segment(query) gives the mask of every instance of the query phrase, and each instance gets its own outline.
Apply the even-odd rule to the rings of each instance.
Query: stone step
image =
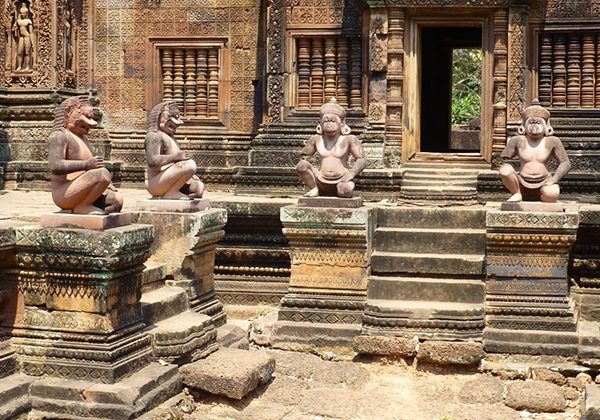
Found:
[[[406,206],[402,207],[382,207],[378,209],[377,219],[379,227],[434,228],[451,228],[455,229],[462,228],[485,229],[486,211],[483,207],[477,208],[468,208],[452,207],[448,208],[430,207],[413,207]]]
[[[188,310],[179,314],[157,322],[153,325],[149,325],[145,331],[152,337],[154,354],[156,358],[180,365],[184,363],[189,363],[204,357],[218,349],[217,331],[210,316]]]
[[[534,354],[572,356],[577,353],[577,342],[578,338],[576,332],[562,332],[531,330],[511,330],[486,327],[483,335],[485,352],[504,353]]]
[[[483,304],[485,296],[484,283],[480,280],[453,278],[407,277],[390,277],[370,276],[369,281],[367,299],[382,299],[408,301],[441,301],[461,303]]]
[[[175,365],[162,366],[157,363],[152,363],[119,382],[112,384],[105,384],[92,381],[76,380],[47,377],[39,379],[31,385],[32,418],[57,419],[82,419],[86,418],[103,419],[121,419],[138,418],[142,413],[151,409],[181,391],[182,380]]]
[[[443,228],[433,229],[413,228],[379,227],[375,233],[374,241],[375,249],[390,252],[442,253],[452,254],[453,253],[468,254],[485,253],[485,229],[461,229]]]
[[[422,196],[424,197],[434,195],[440,195],[442,194],[452,196],[452,195],[459,196],[476,194],[477,191],[475,187],[451,185],[443,185],[441,186],[434,183],[427,185],[408,185],[402,184],[401,192],[407,195]]]
[[[421,319],[427,319],[431,320],[438,319],[452,320],[463,319],[483,319],[485,310],[483,303],[468,303],[437,301],[422,301],[400,300],[378,299],[367,299],[365,307],[365,314],[379,314],[389,316],[396,318]]]
[[[371,265],[373,274],[386,273],[412,273],[433,274],[466,275],[482,275],[484,271],[484,255],[476,254],[458,254],[416,253],[385,252],[377,250],[372,254]]]
[[[187,293],[184,288],[176,287],[162,287],[142,294],[141,301],[143,315],[146,325],[151,325],[168,318],[172,317],[189,309],[189,303]]]
[[[13,374],[0,379],[0,419],[8,419],[17,418],[18,415],[29,410],[31,406],[29,395],[29,390],[30,386],[36,379],[35,377],[19,374]]]
[[[141,282],[142,286],[142,292],[145,293],[159,288],[164,286],[164,280],[167,274],[166,270],[166,264],[158,262],[146,261],[144,265],[146,265],[142,273],[142,278]]]
[[[403,170],[403,179],[412,178],[429,178],[433,179],[440,178],[446,178],[450,177],[460,179],[460,178],[469,179],[476,178],[480,171],[479,169],[459,168],[435,168],[435,172],[432,172],[432,168],[428,167],[411,167]]]

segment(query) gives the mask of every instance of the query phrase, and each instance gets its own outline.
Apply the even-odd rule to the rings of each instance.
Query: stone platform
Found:
[[[313,207],[344,208],[359,208],[363,206],[363,202],[361,197],[343,198],[323,196],[316,197],[302,197],[298,199],[298,207]]]

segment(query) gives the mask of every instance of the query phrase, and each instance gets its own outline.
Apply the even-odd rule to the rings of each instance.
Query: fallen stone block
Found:
[[[185,385],[189,387],[199,389],[213,394],[220,395],[235,399],[241,399],[260,385],[269,381],[275,369],[275,358],[263,352],[226,348],[222,348],[206,358],[190,364],[182,366],[180,370]]]
[[[452,365],[471,366],[480,363],[485,354],[482,343],[472,342],[427,341],[420,344],[417,354],[417,361],[420,363],[426,363],[440,365]]]
[[[406,337],[372,336],[362,335],[354,338],[353,343],[353,350],[360,354],[381,355],[397,356],[408,357],[412,357],[416,355],[417,344],[416,340]]]
[[[566,408],[566,401],[562,388],[554,384],[544,381],[532,380],[530,381],[519,381],[508,384],[505,402],[506,405],[516,410],[525,410],[536,413],[549,412],[563,412]]]

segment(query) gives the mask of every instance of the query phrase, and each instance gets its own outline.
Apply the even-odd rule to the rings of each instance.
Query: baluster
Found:
[[[571,35],[568,42],[567,63],[567,107],[580,107],[581,83],[581,43],[579,35]]]
[[[184,101],[184,49],[174,49],[174,66],[173,97],[177,104],[179,109],[183,109]]]
[[[350,107],[354,109],[362,108],[362,66],[361,43],[360,38],[353,38],[351,41],[351,53],[350,58],[351,62],[350,75],[351,85],[350,90]]]
[[[338,71],[337,86],[337,92],[336,96],[339,105],[344,108],[348,107],[349,98],[348,83],[349,70],[348,59],[348,42],[347,38],[341,38],[338,40],[337,59],[337,67]]]
[[[185,52],[185,84],[184,115],[189,116],[195,115],[196,95],[196,54],[194,49],[187,49]]]
[[[205,49],[197,49],[197,87],[196,110],[196,115],[204,117],[208,117],[208,51]]]
[[[335,64],[336,64],[336,51],[335,44],[336,42],[334,38],[325,38],[324,70],[325,80],[324,84],[325,102],[327,102],[332,98],[336,96],[336,76],[337,72]]]
[[[552,100],[552,105],[558,107],[564,107],[566,104],[566,69],[565,64],[566,52],[565,37],[562,35],[556,35],[554,38],[554,60],[553,77]]]
[[[310,78],[311,74],[310,67],[310,40],[307,38],[299,38],[298,41],[298,108],[310,108]]]
[[[319,38],[314,38],[312,42],[311,69],[311,108],[319,108],[324,102],[324,89],[323,78],[324,74],[323,69],[323,39]]]
[[[162,100],[173,99],[173,50],[166,48],[161,51],[162,58],[161,62],[162,66]]]
[[[208,113],[210,117],[214,117],[218,116],[218,103],[219,99],[218,94],[219,74],[218,57],[218,51],[215,47],[208,50],[208,72],[209,76],[208,83]]]
[[[540,55],[539,86],[539,99],[542,105],[546,107],[551,106],[552,96],[552,37],[550,34],[544,33],[541,40]]]
[[[596,35],[596,54],[595,59],[596,57],[595,66],[595,106],[600,108],[600,33]]]
[[[594,64],[595,54],[594,35],[589,33],[583,35],[583,46],[582,50],[583,58],[581,90],[581,106],[590,108],[594,106]]]

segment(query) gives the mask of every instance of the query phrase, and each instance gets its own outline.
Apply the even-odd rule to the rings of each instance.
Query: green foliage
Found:
[[[483,55],[481,50],[477,49],[453,49],[453,56],[452,81],[452,124],[467,124],[472,117],[479,117],[481,108],[481,72]]]

